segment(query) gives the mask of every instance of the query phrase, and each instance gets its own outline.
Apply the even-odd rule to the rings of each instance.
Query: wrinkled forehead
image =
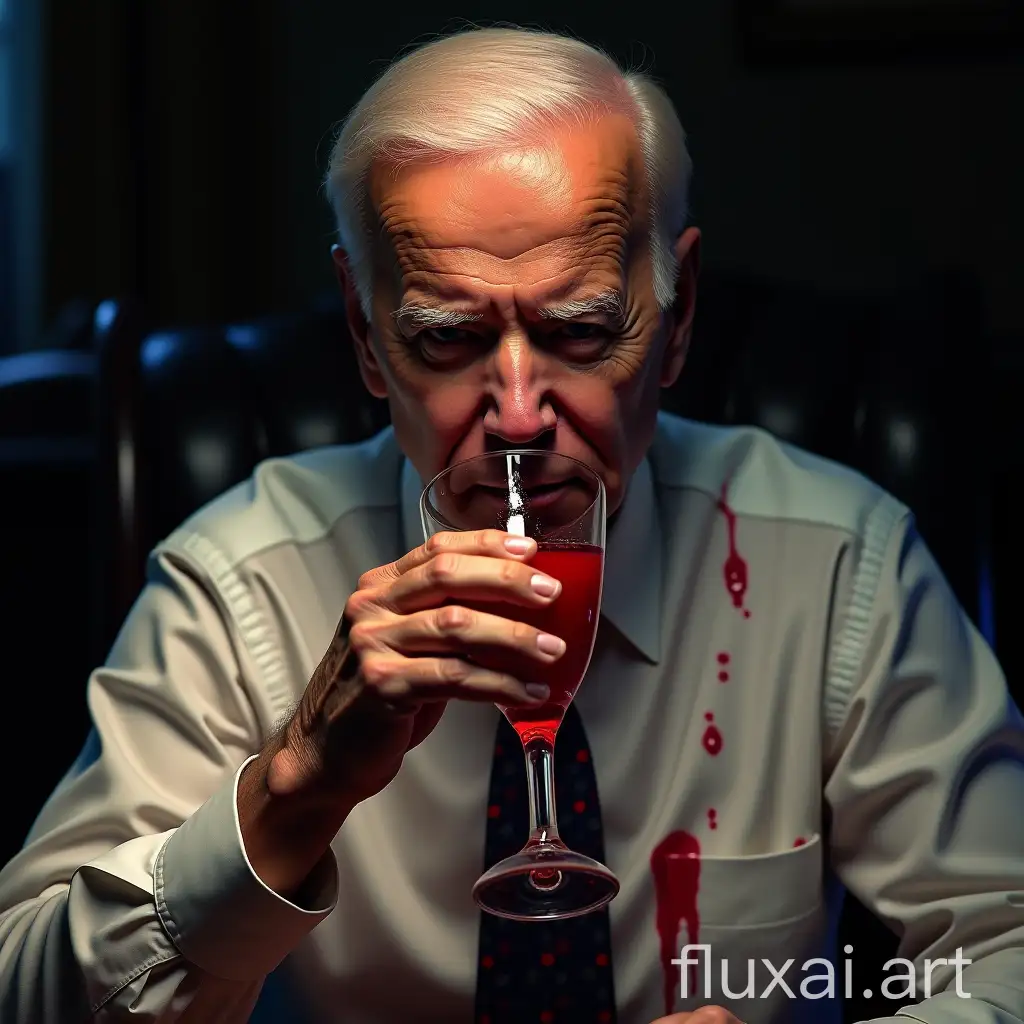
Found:
[[[610,115],[592,124],[567,127],[544,138],[510,145],[502,149],[468,156],[395,166],[375,165],[370,181],[370,196],[379,221],[379,238],[397,258],[431,262],[455,250],[477,250],[501,260],[517,260],[550,245],[589,242],[591,247],[627,237],[646,224],[646,195],[642,155],[633,123],[621,115]]]

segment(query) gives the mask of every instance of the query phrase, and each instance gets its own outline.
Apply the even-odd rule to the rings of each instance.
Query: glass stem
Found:
[[[528,783],[530,810],[530,843],[545,842],[559,842],[554,779],[554,746],[542,738],[533,738],[524,745]]]

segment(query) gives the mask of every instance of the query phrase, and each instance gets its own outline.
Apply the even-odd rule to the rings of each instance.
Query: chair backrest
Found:
[[[8,787],[0,839],[0,866],[16,852],[44,801],[82,741],[88,720],[82,684],[94,663],[94,602],[89,599],[95,549],[91,503],[95,456],[93,417],[95,356],[88,352],[42,350],[0,358],[0,637],[8,654],[3,717],[10,734],[17,722],[29,729],[34,741],[22,746],[24,757],[15,784]]]

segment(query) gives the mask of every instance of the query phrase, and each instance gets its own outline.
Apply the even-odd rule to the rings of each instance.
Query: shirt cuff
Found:
[[[269,888],[254,871],[245,852],[238,816],[237,789],[241,772],[254,757],[249,758],[239,767],[230,785],[221,788],[171,835],[157,854],[154,870],[154,890],[157,916],[183,957],[211,975],[234,981],[250,981],[267,976],[336,906],[339,888],[337,864],[331,849],[314,869],[307,888],[310,910],[296,905]]]

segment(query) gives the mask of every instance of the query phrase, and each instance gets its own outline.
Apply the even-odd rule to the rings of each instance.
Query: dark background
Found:
[[[125,602],[110,599],[111,580],[159,528],[169,528],[199,502],[174,460],[174,441],[132,436],[134,466],[161,513],[136,537],[110,497],[122,438],[109,424],[139,399],[138,381],[98,354],[111,311],[130,309],[128,334],[244,321],[311,308],[335,293],[329,252],[334,229],[319,187],[334,128],[390,58],[431,34],[497,18],[577,34],[662,80],[677,105],[694,161],[692,216],[705,232],[690,404],[726,422],[786,423],[768,414],[789,402],[809,413],[793,436],[831,457],[838,451],[827,435],[829,390],[842,406],[843,366],[857,365],[857,383],[898,427],[903,409],[926,454],[895,492],[913,504],[973,618],[991,640],[1020,694],[1014,611],[1022,565],[1016,522],[1024,443],[1016,408],[1024,358],[1024,313],[1020,300],[1024,165],[1018,136],[1024,90],[1020,4],[848,0],[691,0],[673,5],[480,4],[438,12],[264,0],[41,0],[34,25],[35,70],[15,77],[10,95],[25,135],[38,141],[31,175],[0,165],[0,528],[0,638],[15,660],[7,670],[6,726],[31,738],[0,834],[0,864],[17,850],[40,805],[76,754],[87,726],[84,687],[89,670],[104,655]],[[186,359],[179,379],[166,372],[145,394],[152,413],[204,406],[200,392],[238,377],[231,360],[198,370]],[[842,305],[891,294],[911,297],[866,330],[848,331]],[[733,349],[717,341],[770,321],[759,346],[746,343],[740,384],[724,383]],[[321,390],[332,403],[332,375],[298,368],[280,392]],[[217,392],[214,404],[229,425],[251,414],[250,399]],[[891,1005],[853,1003],[850,1020],[891,1012]],[[756,282],[762,299],[741,305],[733,281]],[[194,335],[189,352],[219,352],[220,336]],[[858,949],[885,948],[885,934],[865,931]],[[30,0],[7,0],[25,23]],[[821,295],[830,297],[826,314],[810,316]]]
[[[805,43],[745,45],[746,7],[731,0],[690,0],[675,4],[480,3],[437,15],[409,4],[387,19],[342,3],[180,2],[54,4],[51,0],[47,118],[46,307],[51,318],[66,302],[140,290],[156,320],[170,323],[233,318],[301,304],[333,286],[329,258],[332,224],[318,187],[334,127],[389,60],[410,43],[467,21],[500,18],[574,33],[604,46],[622,60],[648,67],[664,82],[678,107],[695,164],[693,211],[704,232],[706,262],[801,282],[855,289],[894,286],[938,268],[964,268],[977,279],[993,331],[1020,335],[1024,316],[1017,294],[1024,209],[1018,124],[1024,104],[1024,74],[1007,45],[1011,30],[928,37],[929,18],[899,46],[884,39],[891,16],[876,2],[876,38],[844,47],[842,23]]]

